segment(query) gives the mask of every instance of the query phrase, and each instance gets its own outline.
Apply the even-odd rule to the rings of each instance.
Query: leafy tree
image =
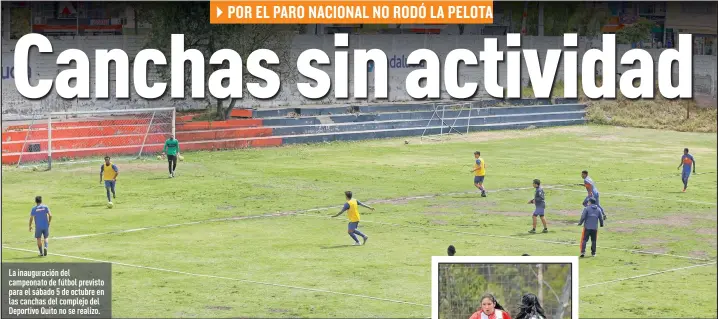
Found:
[[[630,44],[649,40],[651,35],[651,29],[655,27],[655,23],[649,20],[641,18],[635,23],[631,24],[616,32],[616,39],[617,43],[622,44]]]
[[[290,49],[292,37],[299,28],[295,25],[271,25],[209,24],[210,6],[209,2],[149,2],[134,4],[139,14],[137,18],[140,22],[147,22],[151,24],[151,30],[148,35],[146,47],[157,49],[163,52],[169,61],[171,57],[171,34],[184,34],[185,40],[185,50],[192,49],[198,49],[205,57],[205,83],[214,71],[229,68],[229,63],[225,60],[223,65],[209,65],[209,59],[213,53],[222,49],[231,49],[235,51],[242,57],[243,83],[243,97],[247,96],[244,84],[258,80],[246,71],[246,58],[254,51],[258,49],[268,49],[273,51],[279,56],[280,64],[270,67],[265,64],[263,66],[277,72],[281,78],[291,75],[290,60],[291,56]],[[217,119],[227,119],[238,100],[229,98],[223,100],[217,100],[210,96],[207,89],[206,100],[209,107],[215,106]],[[191,68],[186,64],[184,85],[186,94],[191,94]],[[167,81],[170,77],[170,68],[166,66],[158,69],[159,75]],[[229,84],[228,79],[224,79],[223,83],[225,87]]]

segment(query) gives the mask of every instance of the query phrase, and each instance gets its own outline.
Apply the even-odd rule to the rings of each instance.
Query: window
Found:
[[[717,42],[716,35],[705,35],[695,34],[693,37],[693,51],[694,55],[717,55],[716,44]]]

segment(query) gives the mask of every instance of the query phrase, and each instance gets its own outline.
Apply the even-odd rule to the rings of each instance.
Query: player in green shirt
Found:
[[[179,155],[180,148],[179,147],[179,141],[171,135],[166,141],[164,145],[163,151],[163,155],[166,154],[168,161],[169,177],[171,178],[175,177],[175,171],[177,164],[177,159]]]

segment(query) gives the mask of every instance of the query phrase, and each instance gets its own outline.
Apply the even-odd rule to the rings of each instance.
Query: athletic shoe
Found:
[[[594,253],[592,253],[591,257],[596,257],[596,254]]]
[[[363,239],[363,245],[365,245],[368,239],[368,236],[365,236]]]
[[[485,192],[482,192],[481,195],[481,197],[486,197],[487,196]]]
[[[45,248],[44,251],[44,256],[47,256],[47,248]]]
[[[173,174],[169,174],[169,178],[173,178],[174,177]]]
[[[354,246],[360,246],[361,244],[361,243],[357,241],[357,242],[354,243]]]
[[[585,257],[583,253],[578,257],[583,258]]]
[[[528,232],[530,233],[536,233],[535,229],[533,229]]]
[[[546,229],[545,227],[542,232],[543,233],[547,233],[548,231],[547,227]]]

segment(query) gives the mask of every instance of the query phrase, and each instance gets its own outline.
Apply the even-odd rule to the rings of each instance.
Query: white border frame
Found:
[[[463,263],[486,264],[531,264],[548,263],[555,264],[559,263],[564,264],[571,264],[571,319],[579,319],[579,258],[576,256],[432,256],[432,278],[431,299],[432,319],[439,319],[438,281],[439,277],[438,268],[439,263]]]

